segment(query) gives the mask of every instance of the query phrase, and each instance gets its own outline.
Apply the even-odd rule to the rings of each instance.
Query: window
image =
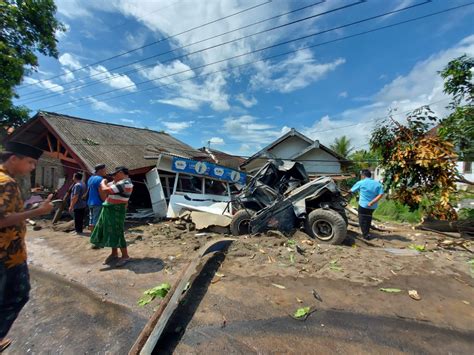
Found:
[[[228,195],[227,186],[222,182],[217,180],[205,179],[205,194],[224,196]]]
[[[468,174],[472,173],[472,162],[464,162],[463,165],[463,173]]]
[[[202,178],[197,177],[193,176],[180,175],[178,179],[178,183],[177,187],[176,192],[185,193],[194,193],[201,194],[202,192]]]

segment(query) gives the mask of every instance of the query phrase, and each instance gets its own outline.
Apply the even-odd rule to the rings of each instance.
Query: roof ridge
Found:
[[[52,112],[46,111],[38,111],[38,114],[45,114],[50,116],[54,115],[55,116],[59,116],[64,118],[89,122],[94,124],[107,125],[115,126],[120,127],[131,129],[135,129],[140,130],[147,131],[155,133],[162,134],[169,136],[168,132],[163,131],[159,131],[146,128],[142,128],[124,125],[120,124],[105,122],[98,121],[69,115]]]

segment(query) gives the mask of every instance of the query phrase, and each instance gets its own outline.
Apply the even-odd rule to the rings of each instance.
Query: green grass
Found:
[[[374,213],[374,218],[386,222],[398,222],[419,223],[421,220],[422,214],[422,210],[420,207],[417,211],[410,212],[408,206],[403,205],[398,202],[392,200],[388,200],[383,198],[379,203],[377,208]],[[350,203],[353,207],[357,208],[357,199],[353,198]]]

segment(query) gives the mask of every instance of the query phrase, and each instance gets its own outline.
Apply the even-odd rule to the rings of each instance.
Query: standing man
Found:
[[[100,186],[106,175],[106,164],[100,164],[95,166],[94,170],[94,174],[88,181],[88,198],[87,202],[89,209],[89,230],[93,230],[96,224],[98,219],[101,212],[102,206],[104,200],[101,195],[100,190]]]
[[[372,179],[371,178],[371,173],[368,169],[361,170],[361,180],[356,183],[351,189],[351,193],[359,192],[359,204],[358,209],[359,223],[363,239],[370,240],[373,238],[369,235],[372,219],[372,214],[378,205],[378,201],[382,198],[384,191],[381,183]]]
[[[97,247],[112,247],[111,256],[110,254],[103,263],[108,264],[118,259],[118,247],[121,251],[121,258],[116,263],[117,267],[123,266],[130,260],[124,235],[124,227],[127,205],[133,190],[133,185],[128,176],[129,172],[126,167],[121,166],[116,168],[113,174],[113,182],[107,183],[105,179],[101,183],[100,188],[107,196],[96,226],[91,235],[91,242]]]
[[[21,196],[19,186],[13,177],[28,175],[36,168],[37,162],[43,151],[31,146],[16,142],[10,142],[5,145],[6,151],[1,153],[0,178],[0,353],[11,344],[11,340],[5,338],[22,308],[28,301],[30,288],[25,239],[26,229],[25,219],[31,218],[50,213],[54,207],[51,203],[52,194],[36,209],[24,211],[23,207],[24,203]]]
[[[73,213],[74,217],[75,225],[75,233],[78,235],[83,235],[84,218],[86,211],[87,204],[83,197],[86,190],[85,184],[82,182],[83,174],[78,172],[73,175],[74,184],[71,193],[69,212]]]

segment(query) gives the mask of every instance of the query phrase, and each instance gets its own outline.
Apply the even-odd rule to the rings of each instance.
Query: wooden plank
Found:
[[[225,238],[209,242],[199,250],[195,259],[191,261],[183,271],[175,284],[161,303],[159,307],[140,334],[137,340],[129,352],[129,355],[150,354],[156,352],[155,348],[157,343],[169,320],[179,303],[184,291],[189,287],[188,282],[191,282],[191,278],[196,274],[198,266],[202,263],[202,256],[212,253],[226,250],[235,239],[229,238]]]

